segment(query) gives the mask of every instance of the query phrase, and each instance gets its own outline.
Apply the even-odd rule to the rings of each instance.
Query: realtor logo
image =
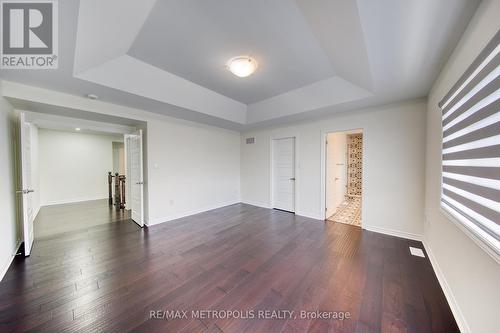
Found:
[[[3,69],[56,69],[58,65],[58,49],[57,0],[51,0],[13,1],[1,0],[1,12],[0,16],[2,20],[1,29],[1,58],[0,67]]]

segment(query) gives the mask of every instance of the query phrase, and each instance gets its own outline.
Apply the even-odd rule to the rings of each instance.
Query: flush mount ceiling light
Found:
[[[98,96],[94,94],[87,94],[87,96],[89,99],[96,100],[98,99]]]
[[[254,73],[258,66],[258,64],[256,60],[249,56],[239,56],[233,58],[228,61],[227,66],[230,71],[235,75],[239,77],[247,77],[253,73]]]
[[[81,128],[75,128],[76,131],[81,131]]]

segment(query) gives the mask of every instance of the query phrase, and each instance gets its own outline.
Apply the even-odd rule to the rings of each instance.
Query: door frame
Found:
[[[366,194],[365,190],[366,186],[366,177],[365,177],[367,169],[366,158],[366,144],[367,132],[365,128],[361,127],[356,128],[346,129],[328,129],[321,132],[320,142],[321,150],[321,170],[320,174],[321,194],[321,208],[320,215],[322,219],[326,221],[327,218],[326,213],[326,162],[327,164],[326,155],[326,150],[327,152],[326,143],[328,134],[335,133],[339,133],[355,131],[361,131],[363,138],[363,155],[362,157],[363,161],[362,174],[363,172],[362,183],[363,189],[361,199],[362,203],[361,216],[362,221],[361,226],[362,229],[366,229],[366,200],[365,202]]]
[[[298,146],[299,138],[298,134],[293,134],[291,135],[275,136],[271,136],[269,141],[270,149],[270,157],[269,161],[270,163],[270,171],[269,176],[270,184],[269,191],[270,189],[269,198],[269,208],[274,209],[274,141],[281,139],[287,139],[294,138],[294,175],[295,179],[294,184],[294,210],[292,213],[296,214],[299,210],[298,207],[299,197],[299,193],[298,189],[299,187],[300,177],[298,177],[299,165],[298,161],[299,151]]]

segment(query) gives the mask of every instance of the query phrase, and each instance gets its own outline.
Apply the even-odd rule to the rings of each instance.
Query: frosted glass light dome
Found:
[[[229,60],[227,65],[229,70],[235,75],[239,77],[247,77],[255,72],[258,66],[258,64],[256,60],[248,56],[239,56],[233,58]]]

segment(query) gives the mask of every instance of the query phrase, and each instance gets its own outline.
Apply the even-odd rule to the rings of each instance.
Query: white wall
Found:
[[[0,93],[0,179],[2,179],[2,186],[0,186],[0,280],[2,279],[9,266],[12,259],[15,254],[20,236],[20,230],[17,223],[16,212],[16,175],[14,167],[15,156],[14,149],[15,122],[14,111],[10,104],[6,101]]]
[[[500,265],[496,262],[478,246],[460,229],[441,212],[440,207],[441,138],[441,113],[438,107],[438,103],[463,73],[500,27],[498,16],[500,12],[500,0],[483,0],[457,47],[435,83],[430,93],[428,101],[427,128],[426,210],[425,241],[427,249],[432,255],[433,263],[449,301],[462,332],[493,332],[498,331],[498,311],[500,307]]]
[[[118,173],[121,175],[125,175],[125,164],[124,147],[124,143],[120,142],[113,142],[113,171],[112,169],[113,174]]]
[[[363,226],[372,230],[380,230],[418,239],[423,234],[424,208],[425,111],[426,105],[424,100],[418,100],[357,111],[342,113],[325,120],[246,133],[242,135],[241,145],[242,155],[241,170],[242,198],[244,202],[266,207],[270,207],[270,137],[296,136],[298,161],[296,186],[297,194],[296,214],[324,219],[324,203],[322,203],[322,171],[325,165],[322,159],[323,139],[326,132],[362,129],[364,136],[364,159],[363,182],[364,189]],[[255,144],[245,145],[246,137],[255,137]]]
[[[149,204],[149,225],[158,223],[218,207],[240,202],[240,134],[235,132],[191,123],[159,120],[152,122],[148,122],[147,134],[148,174]]]
[[[39,129],[39,165],[41,202],[41,206],[98,199],[108,198],[108,190],[107,173],[113,169],[112,152],[112,142],[122,140],[121,137],[102,135]]]
[[[176,119],[142,110],[45,89],[11,82],[3,81],[5,96],[82,111],[82,118],[87,118],[90,112],[148,122],[144,134],[145,149],[144,153],[145,165],[145,217],[151,225],[219,206],[240,201],[240,133],[187,121]],[[181,143],[184,149],[178,149]],[[153,168],[156,163],[159,169]],[[188,173],[188,179],[183,178]]]

